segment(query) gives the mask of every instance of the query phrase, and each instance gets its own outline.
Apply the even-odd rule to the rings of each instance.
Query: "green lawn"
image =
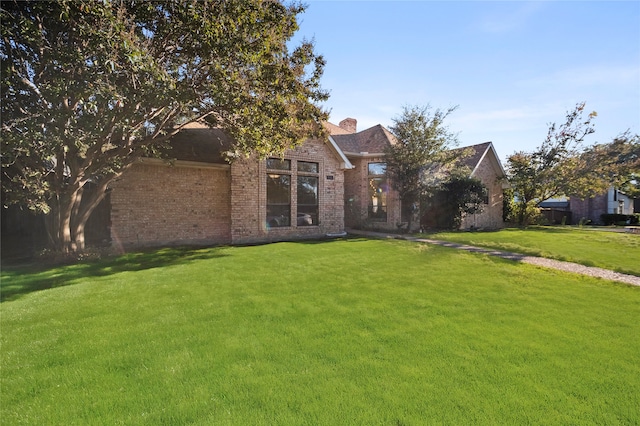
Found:
[[[164,249],[155,252],[131,254],[113,260],[48,269],[2,269],[0,416],[2,425],[226,424],[241,425],[325,424],[402,425],[436,424],[639,424],[640,412],[640,288],[533,267],[501,259],[444,248],[392,240],[345,239],[328,242],[278,244],[193,250]]]
[[[640,276],[640,235],[636,234],[613,232],[604,230],[561,227],[531,227],[526,229],[510,228],[494,232],[441,232],[425,234],[425,237],[533,255],[574,262],[589,266],[595,266],[630,274]]]

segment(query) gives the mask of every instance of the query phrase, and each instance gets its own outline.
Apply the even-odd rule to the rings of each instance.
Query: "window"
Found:
[[[386,163],[380,162],[368,163],[369,185],[369,199],[368,218],[375,221],[387,221],[387,200],[388,188],[386,174]]]
[[[319,185],[319,178],[317,174],[319,169],[319,163],[298,161],[297,166],[298,175],[297,178],[297,226],[311,226],[319,224],[318,217],[318,213],[319,199],[318,195]]]
[[[306,176],[298,176],[297,181],[297,226],[309,226],[318,224],[318,177]]]
[[[290,184],[291,176],[282,174],[267,174],[267,224],[271,227],[281,227],[290,226],[291,208],[291,203],[290,192],[291,194]]]
[[[266,220],[269,227],[308,226],[317,226],[319,222],[319,163],[313,162],[298,161],[296,169],[292,170],[291,160],[286,160],[274,158],[270,158],[266,160],[267,172],[267,205]],[[296,206],[297,212],[295,221],[292,225],[292,184],[296,184]]]
[[[319,167],[318,163],[313,162],[309,162],[299,161],[298,164],[298,171],[299,173],[303,172],[312,173],[318,174],[318,167]]]
[[[286,160],[275,158],[268,158],[267,161],[267,169],[276,170],[284,170],[288,171],[291,170],[291,160]]]
[[[369,163],[368,166],[368,174],[371,176],[382,176],[386,175],[386,163],[382,162],[377,162],[375,163]]]

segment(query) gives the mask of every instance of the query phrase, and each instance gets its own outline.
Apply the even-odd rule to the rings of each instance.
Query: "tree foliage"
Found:
[[[631,196],[640,195],[640,136],[624,132],[608,143],[584,147],[584,138],[595,131],[592,122],[596,116],[595,112],[590,113],[587,118],[583,118],[585,103],[578,103],[574,110],[567,113],[565,123],[559,126],[554,123],[550,125],[547,137],[542,145],[531,153],[517,152],[508,158],[507,170],[510,183],[514,193],[514,205],[515,213],[520,224],[527,224],[534,214],[539,203],[552,197],[565,196],[575,196],[583,199],[601,194],[613,186]]]
[[[487,190],[483,183],[477,178],[471,177],[467,174],[458,172],[453,174],[428,200],[428,204],[431,204],[437,210],[432,213],[433,218],[432,222],[435,227],[446,229],[459,229],[465,215],[472,215],[482,213],[484,208]]]
[[[386,151],[387,172],[392,185],[398,192],[404,208],[416,212],[417,208],[424,199],[435,192],[448,177],[456,162],[464,156],[462,151],[451,149],[458,145],[457,134],[451,132],[444,122],[447,117],[458,108],[452,107],[445,110],[437,109],[433,110],[429,104],[425,106],[405,106],[400,116],[394,119],[390,130],[397,142],[390,145]],[[410,218],[414,215],[409,213]]]
[[[586,182],[578,186],[584,186],[589,183],[598,189],[613,186],[632,198],[640,197],[640,135],[632,135],[628,130],[614,138],[612,142],[604,144],[597,144],[587,149],[581,156],[581,161],[586,165],[599,165],[596,170],[591,169],[581,177]]]
[[[567,112],[564,123],[560,125],[551,122],[545,141],[533,152],[516,152],[507,158],[507,174],[515,199],[514,210],[520,224],[527,224],[531,211],[543,201],[553,197],[574,193],[578,191],[584,194],[592,192],[595,188],[579,177],[585,176],[594,165],[585,163],[580,157],[583,147],[584,139],[595,131],[592,122],[597,114],[592,111],[585,120],[584,115],[585,103],[580,103],[571,111]]]
[[[50,212],[56,225],[51,233],[57,249],[67,252],[83,248],[85,221],[103,197],[109,184],[140,157],[158,155],[167,140],[189,122],[200,121],[226,129],[236,141],[230,158],[254,153],[263,156],[293,147],[307,136],[323,134],[319,123],[327,116],[317,104],[328,97],[318,84],[324,67],[323,57],[315,55],[312,43],[305,41],[290,51],[286,45],[298,28],[296,17],[305,7],[268,0],[219,1],[167,0],[161,2],[129,1],[60,0],[43,2],[2,1],[0,13],[2,22],[0,45],[2,64],[2,189],[5,202],[21,203],[36,211]],[[85,183],[95,183],[97,190],[83,199]]]

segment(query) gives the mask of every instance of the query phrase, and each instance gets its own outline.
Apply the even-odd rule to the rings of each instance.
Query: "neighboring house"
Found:
[[[406,224],[408,218],[403,216],[403,211],[398,193],[391,186],[386,176],[385,149],[395,142],[394,136],[387,130],[379,125],[357,132],[357,120],[348,117],[337,125],[329,123],[326,126],[330,133],[330,137],[340,148],[354,167],[345,173],[345,223],[347,227],[364,226],[377,229],[396,230]],[[472,155],[464,160],[464,164],[471,170],[470,176],[480,179],[487,188],[487,200],[482,213],[464,217],[461,226],[461,230],[472,226],[480,228],[499,228],[503,226],[503,185],[506,175],[492,143],[487,142],[482,144],[471,146]]]
[[[561,197],[557,198],[552,198],[541,202],[538,206],[540,209],[541,213],[549,224],[563,224],[567,225],[572,224],[572,211],[571,213],[569,198],[565,197]]]
[[[570,208],[572,212],[574,220],[582,220],[586,219],[595,224],[602,224],[601,214],[619,214],[630,215],[634,214],[634,200],[613,187],[604,193],[594,197],[586,199],[581,199],[577,197],[570,197]]]

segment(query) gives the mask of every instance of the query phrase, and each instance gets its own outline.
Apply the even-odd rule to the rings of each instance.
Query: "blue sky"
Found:
[[[588,143],[605,143],[627,129],[640,134],[640,1],[490,1],[320,1],[306,0],[307,10],[299,16],[300,30],[296,36],[315,40],[316,52],[323,55],[327,62],[321,85],[332,93],[324,108],[330,110],[330,122],[337,123],[347,117],[357,118],[359,131],[380,123],[388,128],[406,105],[430,105],[435,108],[459,107],[448,119],[450,130],[457,132],[462,146],[492,141],[502,159],[518,150],[531,151],[544,140],[550,122],[563,122],[565,113],[584,100],[588,111],[597,111],[596,133],[590,136]]]

